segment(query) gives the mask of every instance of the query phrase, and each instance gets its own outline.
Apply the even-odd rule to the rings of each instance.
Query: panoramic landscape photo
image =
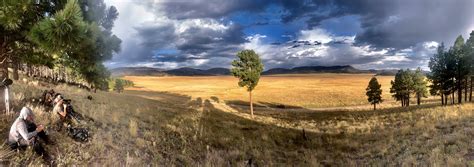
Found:
[[[0,166],[474,166],[474,104],[472,99],[474,72],[474,1],[470,0],[243,0],[31,0],[23,1],[5,0],[0,2],[0,138]]]

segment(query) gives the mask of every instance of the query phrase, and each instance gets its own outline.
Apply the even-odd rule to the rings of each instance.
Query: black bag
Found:
[[[81,142],[86,142],[88,141],[90,136],[89,133],[88,129],[84,128],[77,128],[73,127],[70,125],[68,125],[68,135],[76,141]]]

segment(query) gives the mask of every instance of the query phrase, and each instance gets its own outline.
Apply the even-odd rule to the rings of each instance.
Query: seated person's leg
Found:
[[[48,136],[46,134],[44,130],[42,131],[38,133],[37,132],[37,137],[41,139],[45,142],[47,142],[45,143],[49,142]],[[32,132],[36,130],[37,126],[36,124],[32,123],[27,123],[27,130],[28,132]]]
[[[25,150],[27,148],[28,144],[28,142],[23,139],[21,139],[17,142],[13,143],[9,143],[10,148],[14,150],[17,149],[21,150]]]

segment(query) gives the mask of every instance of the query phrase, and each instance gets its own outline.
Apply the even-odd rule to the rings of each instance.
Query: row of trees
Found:
[[[103,61],[111,59],[112,55],[120,51],[120,46],[121,40],[113,34],[111,30],[118,15],[118,13],[115,7],[107,7],[102,0],[39,0],[35,1],[0,1],[0,77],[8,77],[8,66],[12,67],[15,74],[18,69],[23,69],[25,73],[31,72],[31,69],[48,68],[52,70],[46,76],[56,80],[67,78],[73,82],[79,83],[83,82],[87,83],[93,87],[101,89],[107,89],[108,85],[108,78],[110,74],[102,64]],[[13,79],[19,79],[14,75]],[[29,68],[20,68],[24,66]]]
[[[431,71],[427,76],[428,80],[431,82],[429,93],[435,96],[441,96],[441,101],[442,105],[448,105],[448,98],[451,97],[451,104],[455,103],[457,96],[457,103],[472,101],[472,97],[474,73],[474,31],[472,31],[469,38],[465,41],[462,36],[458,36],[453,46],[448,49],[446,49],[443,43],[437,48],[437,52],[431,57],[428,65]],[[406,70],[402,70],[398,71],[395,77],[395,80],[391,81],[391,85],[390,92],[397,101],[401,101],[402,106],[410,106],[410,96],[414,94],[417,99],[418,106],[422,97],[427,97],[428,94],[427,83],[425,76],[419,67],[416,71]],[[368,101],[373,104],[375,110],[375,105],[382,102],[380,85],[374,76],[369,83],[367,90]]]
[[[421,98],[427,97],[428,93],[426,77],[425,76],[420,68],[419,68],[414,71],[409,70],[411,69],[403,70],[399,70],[395,76],[395,79],[391,83],[392,87],[390,88],[390,92],[396,101],[400,101],[403,107],[410,105],[410,98],[414,95],[417,100],[417,105],[421,105]],[[370,103],[374,106],[374,110],[376,109],[376,105],[383,102],[381,84],[378,83],[376,77],[372,77],[366,89],[366,94]]]
[[[474,69],[474,30],[470,35],[469,39],[465,42],[462,36],[458,36],[453,46],[446,50],[446,49],[443,43],[438,47],[437,52],[430,60],[429,65],[431,72],[428,77],[431,82],[430,88],[430,94],[441,96],[441,101],[443,105],[448,105],[448,97],[451,96],[451,103],[455,104],[455,94],[457,94],[457,102],[462,103],[464,93],[464,101],[472,101],[472,92]]]
[[[410,99],[411,95],[415,96],[417,100],[417,105],[420,105],[422,97],[427,97],[428,94],[427,83],[425,79],[425,76],[420,68],[414,71],[414,72],[408,69],[406,70],[399,70],[395,76],[395,79],[391,83],[392,87],[390,89],[390,93],[393,93],[392,97],[394,97],[397,101],[401,101],[402,106],[410,106]]]

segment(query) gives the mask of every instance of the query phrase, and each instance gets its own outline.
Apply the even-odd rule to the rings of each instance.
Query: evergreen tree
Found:
[[[414,84],[413,80],[412,73],[409,69],[405,70],[399,70],[395,76],[395,80],[390,82],[392,86],[390,89],[390,93],[393,93],[392,97],[394,97],[397,101],[401,101],[403,107],[404,106],[409,106],[410,102],[410,94],[413,92],[414,88]]]
[[[112,34],[111,30],[114,22],[118,15],[117,11],[114,6],[107,8],[102,0],[71,0],[66,3],[63,10],[59,11],[51,17],[54,19],[47,19],[36,25],[29,35],[32,40],[50,53],[54,55],[55,66],[59,69],[70,69],[71,72],[80,74],[82,79],[91,84],[93,87],[106,90],[108,85],[107,78],[111,75],[101,62],[111,59],[112,55],[119,52],[121,40]]]
[[[123,84],[122,80],[120,79],[115,79],[115,81],[114,90],[118,92],[119,93],[123,92],[124,87]]]
[[[458,96],[458,103],[462,103],[462,99],[464,87],[467,87],[466,83],[467,77],[469,74],[470,69],[470,65],[468,61],[467,49],[465,46],[463,37],[461,35],[459,36],[458,36],[453,47],[453,52],[454,52],[453,56],[456,65],[455,66],[455,76],[456,88]]]
[[[263,70],[263,65],[260,59],[258,54],[257,54],[252,50],[244,50],[237,53],[237,59],[232,62],[232,66],[233,66],[231,70],[232,75],[238,78],[239,78],[238,86],[242,87],[246,87],[249,93],[250,105],[250,110],[252,118],[253,116],[253,109],[252,92],[257,85],[259,81],[261,73]]]
[[[468,87],[469,89],[469,101],[472,101],[473,82],[474,78],[474,31],[472,31],[469,38],[466,42],[467,62],[469,70],[469,74],[468,76],[470,83],[469,81],[469,86],[466,86],[466,92],[468,92]]]
[[[425,76],[422,71],[421,68],[417,68],[417,69],[413,74],[412,72],[413,86],[414,92],[416,96],[417,100],[417,105],[420,105],[422,96],[423,97],[427,97],[428,90],[427,89],[427,83],[425,80]]]
[[[453,48],[451,48],[444,54],[443,55],[442,64],[440,65],[444,66],[444,69],[441,74],[441,79],[444,83],[442,88],[445,93],[445,104],[447,104],[448,98],[451,94],[451,104],[454,104],[454,95],[456,91],[456,78],[455,80],[456,72],[456,65],[455,52]]]
[[[383,102],[383,100],[381,96],[382,94],[381,84],[379,84],[376,77],[372,77],[372,78],[369,82],[368,86],[366,89],[366,94],[368,97],[368,101],[372,104],[374,105],[374,110],[376,110],[376,104]]]
[[[432,57],[430,59],[428,66],[429,67],[431,71],[428,76],[428,80],[429,79],[431,83],[430,88],[430,94],[433,95],[440,95],[442,104],[444,105],[444,99],[445,91],[443,90],[444,84],[443,86],[444,82],[442,76],[443,71],[445,71],[445,67],[443,64],[445,52],[445,48],[443,43],[442,43],[438,46],[437,51],[437,53]]]

